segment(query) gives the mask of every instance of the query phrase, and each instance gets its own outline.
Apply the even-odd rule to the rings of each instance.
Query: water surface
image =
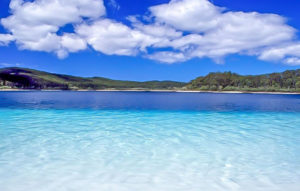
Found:
[[[299,191],[300,184],[300,95],[234,94],[188,93],[120,92],[0,92],[0,191],[7,191],[74,191],[86,190],[91,191],[190,191],[225,191],[229,190],[246,191]]]

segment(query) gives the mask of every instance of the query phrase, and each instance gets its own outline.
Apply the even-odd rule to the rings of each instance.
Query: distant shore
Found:
[[[214,93],[219,94],[217,93],[228,94],[273,94],[292,95],[300,95],[300,92],[265,92],[261,91],[257,92],[253,91],[210,91],[190,90],[154,90],[134,89],[113,89],[93,90],[87,90],[83,89],[75,90],[45,90],[27,89],[0,89],[0,93],[1,91],[3,92],[7,91],[16,92],[21,91],[19,92],[34,91],[54,92],[66,91],[79,92],[165,92],[184,93]]]

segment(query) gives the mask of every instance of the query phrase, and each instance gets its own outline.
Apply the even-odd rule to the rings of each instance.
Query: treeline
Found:
[[[211,73],[206,76],[197,78],[197,79],[191,81],[187,86],[188,89],[197,90],[223,91],[287,91],[289,92],[300,91],[300,70],[290,70],[280,73],[274,73],[262,75],[254,75],[244,76],[229,72],[225,72],[221,73],[219,72],[215,73]]]
[[[49,81],[47,82],[43,80],[38,81],[35,79],[30,77],[23,73],[24,74],[14,73],[12,74],[3,72],[2,74],[0,71],[0,87],[24,89],[53,89],[66,90],[68,89],[68,85],[63,83],[58,83]]]
[[[150,81],[144,82],[128,81],[114,80],[98,77],[87,78],[65,75],[49,73],[36,70],[20,68],[4,68],[0,70],[0,89],[14,88],[17,89],[47,89],[70,90],[74,90],[83,89],[87,90],[120,89],[118,90],[127,89],[156,90],[192,90],[215,91],[267,91],[274,92],[278,91],[287,92],[300,92],[300,70],[290,70],[280,73],[276,73],[261,75],[252,75],[244,76],[229,72],[223,72],[211,73],[205,76],[195,79],[188,83],[169,81]]]

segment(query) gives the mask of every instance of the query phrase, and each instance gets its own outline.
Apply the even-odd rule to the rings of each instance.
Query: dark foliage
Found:
[[[229,72],[219,73],[211,73],[206,76],[197,78],[197,79],[191,81],[187,86],[190,89],[220,91],[234,91],[232,90],[241,91],[299,91],[300,87],[300,70],[290,70],[280,73],[275,73],[262,75],[250,76],[244,76]]]

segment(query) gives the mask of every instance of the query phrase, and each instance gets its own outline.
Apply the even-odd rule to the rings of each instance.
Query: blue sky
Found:
[[[258,1],[248,0],[214,0],[209,2],[205,0],[178,0],[174,1],[162,0],[103,0],[86,0],[86,5],[79,1],[66,5],[71,9],[66,9],[65,0],[55,0],[59,3],[48,6],[45,0],[36,1],[6,0],[0,0],[0,18],[2,18],[0,28],[0,67],[17,66],[37,69],[52,72],[83,76],[99,76],[125,80],[169,80],[188,81],[201,75],[216,71],[231,71],[243,74],[259,74],[300,68],[300,51],[299,34],[300,24],[299,1],[291,0],[262,0]],[[79,6],[80,10],[74,11]],[[50,7],[56,7],[53,11]]]

